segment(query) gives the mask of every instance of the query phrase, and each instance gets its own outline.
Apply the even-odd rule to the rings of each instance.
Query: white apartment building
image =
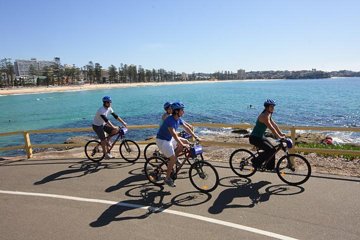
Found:
[[[60,65],[60,58],[54,58],[54,60],[52,61],[37,61],[36,58],[32,58],[31,60],[15,60],[14,65],[15,75],[18,77],[23,77],[27,78],[30,74],[30,66],[32,65],[35,69],[36,71],[41,72],[44,67],[48,66],[57,65],[55,64]]]

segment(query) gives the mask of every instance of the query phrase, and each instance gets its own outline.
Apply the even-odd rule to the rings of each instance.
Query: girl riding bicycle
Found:
[[[264,135],[267,128],[269,128],[276,138],[285,138],[285,134],[283,134],[275,122],[273,121],[272,116],[274,109],[276,105],[275,101],[271,99],[267,99],[264,103],[265,108],[262,112],[257,119],[256,124],[251,133],[249,139],[250,144],[254,145],[260,149],[265,150],[259,156],[253,163],[257,167],[261,166],[262,162],[269,158],[276,152],[275,147],[271,143]],[[265,167],[269,170],[273,170],[275,166],[275,155],[268,163]]]

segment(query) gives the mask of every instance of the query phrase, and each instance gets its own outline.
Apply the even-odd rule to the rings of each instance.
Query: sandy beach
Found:
[[[78,85],[56,86],[47,86],[49,87],[43,86],[25,87],[3,88],[0,89],[0,95],[4,96],[9,95],[37,94],[43,93],[62,92],[77,91],[96,90],[101,89],[124,88],[135,87],[158,86],[168,85],[189,84],[214,83],[218,81],[184,81],[180,82],[159,82],[137,83],[124,83],[102,84],[86,84]],[[229,81],[221,81],[224,82],[231,82]]]

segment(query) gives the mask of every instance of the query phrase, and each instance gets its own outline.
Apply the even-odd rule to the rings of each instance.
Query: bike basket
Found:
[[[121,128],[120,131],[122,135],[125,135],[128,131],[128,129],[124,127],[125,128]]]
[[[203,153],[203,149],[202,146],[198,145],[197,145],[193,147],[191,147],[190,152],[192,158],[193,156],[193,158],[197,156],[198,155]]]
[[[187,139],[189,139],[193,136],[192,135],[184,131],[180,132],[180,137]]]

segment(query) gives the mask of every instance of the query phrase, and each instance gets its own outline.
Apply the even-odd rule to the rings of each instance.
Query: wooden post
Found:
[[[291,129],[291,139],[293,143],[293,147],[292,150],[291,148],[289,152],[292,153],[296,152],[295,151],[295,146],[296,134],[296,130],[295,126],[292,126]]]
[[[30,140],[30,136],[29,133],[24,131],[24,136],[25,148],[27,155],[27,157],[28,159],[32,157],[33,153],[32,152],[32,148]]]

